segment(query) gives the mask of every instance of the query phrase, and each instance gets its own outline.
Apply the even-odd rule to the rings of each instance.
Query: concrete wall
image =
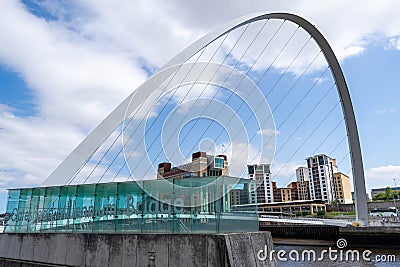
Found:
[[[357,228],[347,227],[345,228],[340,228],[340,237],[346,239],[348,246],[353,247],[379,247],[387,249],[388,248],[394,248],[398,249],[400,246],[400,227],[367,227]]]
[[[273,244],[270,232],[259,232],[257,233],[217,234],[75,234],[0,234],[0,266],[43,266],[39,263],[68,266],[276,266],[276,262],[261,261],[257,259],[257,252],[261,249],[273,250]],[[17,262],[9,259],[20,260]]]
[[[326,205],[326,208],[327,212],[337,212],[339,207],[339,211],[344,212],[350,212],[355,211],[355,207],[354,203],[350,203],[352,204],[330,204]]]
[[[310,239],[323,240],[336,241],[339,236],[339,226],[317,225],[270,225],[268,226],[260,226],[260,231],[266,231],[271,232],[273,238],[282,238],[303,239]]]
[[[371,210],[377,208],[387,209],[386,208],[397,206],[395,207],[399,208],[400,206],[400,205],[399,201],[394,202],[392,201],[386,201],[384,202],[368,202],[368,210]]]
[[[386,209],[384,208],[394,207],[396,203],[397,208],[399,208],[400,206],[400,201],[392,202],[394,201],[386,201],[384,202],[369,202],[367,203],[368,211],[369,211],[376,208],[381,208]],[[333,204],[327,205],[327,212],[336,211],[337,211],[337,207],[339,207],[339,210],[345,212],[355,211],[355,208],[354,203],[352,204],[337,204],[339,205]]]

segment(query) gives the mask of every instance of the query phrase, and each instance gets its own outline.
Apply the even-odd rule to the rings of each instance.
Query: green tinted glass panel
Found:
[[[180,233],[203,233],[245,231],[258,231],[258,218],[256,213],[235,211],[231,209],[229,193],[233,186],[239,182],[243,184],[250,181],[237,178],[236,177],[200,177],[169,180],[158,180],[131,182],[73,185],[57,187],[15,189],[9,190],[6,218],[7,222],[5,232],[95,232]],[[249,188],[247,185],[241,188]]]

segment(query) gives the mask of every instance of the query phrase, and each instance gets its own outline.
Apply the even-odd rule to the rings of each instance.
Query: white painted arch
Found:
[[[338,93],[340,98],[347,131],[350,154],[352,165],[353,179],[356,202],[356,208],[357,220],[366,226],[368,222],[367,200],[362,157],[357,127],[353,108],[346,81],[338,61],[332,49],[327,41],[324,37],[310,22],[299,16],[287,13],[259,13],[248,15],[234,20],[222,26],[206,35],[185,49],[166,64],[155,74],[141,86],[150,84],[156,82],[151,78],[163,71],[165,75],[170,75],[174,70],[173,66],[179,65],[185,62],[203,48],[225,34],[235,29],[256,21],[272,19],[282,20],[286,20],[296,24],[309,33],[321,49],[328,63],[337,86]],[[134,91],[94,129],[49,176],[43,184],[44,186],[57,185],[64,185],[94,153],[97,149],[120,124],[123,120],[131,98],[136,95]]]

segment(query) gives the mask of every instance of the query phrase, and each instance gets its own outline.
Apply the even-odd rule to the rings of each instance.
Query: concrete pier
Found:
[[[361,228],[340,228],[339,235],[340,233],[340,237],[346,239],[349,246],[360,246],[375,247],[396,248],[400,248],[400,227],[365,227]]]
[[[273,238],[299,239],[306,239],[323,240],[336,241],[339,237],[339,226],[317,225],[267,225],[265,226],[260,226],[260,231],[266,231],[271,232]]]
[[[274,248],[270,232],[257,232],[255,233],[204,234],[82,234],[77,233],[59,234],[48,233],[38,234],[0,234],[0,266],[276,266],[276,262],[260,261],[257,257],[257,252],[264,249],[266,254]]]

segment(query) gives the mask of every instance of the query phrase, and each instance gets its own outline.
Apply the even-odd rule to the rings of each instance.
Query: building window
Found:
[[[319,165],[324,165],[324,158],[321,156],[318,157]]]
[[[223,169],[224,167],[224,158],[215,157],[214,160],[214,168]],[[250,174],[250,169],[251,165],[249,168],[249,172]]]
[[[254,174],[254,166],[248,166],[248,173],[250,174]]]

